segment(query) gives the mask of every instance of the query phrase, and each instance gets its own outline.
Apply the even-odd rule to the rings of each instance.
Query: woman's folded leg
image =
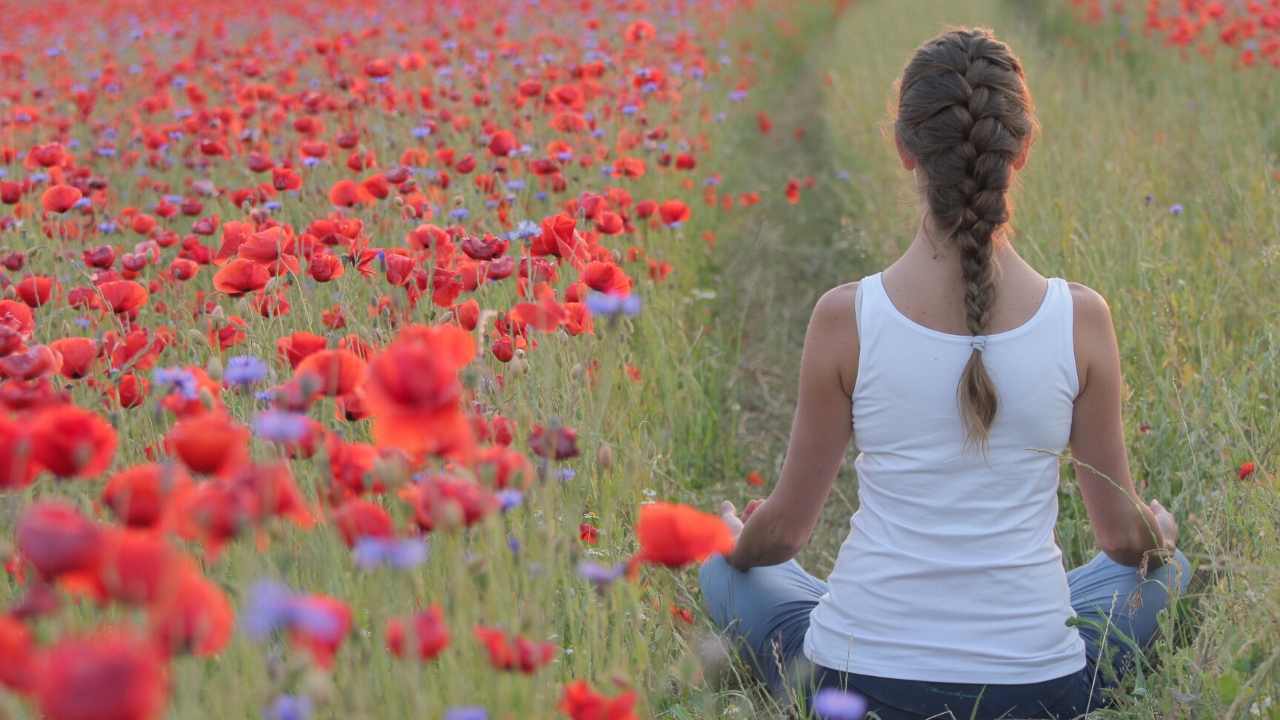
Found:
[[[803,657],[803,639],[808,627],[810,612],[827,589],[824,583],[806,572],[793,560],[778,565],[754,568],[744,573],[733,568],[720,556],[713,556],[702,565],[699,578],[705,606],[714,623],[748,663],[759,679],[775,692],[781,691],[793,663]]]

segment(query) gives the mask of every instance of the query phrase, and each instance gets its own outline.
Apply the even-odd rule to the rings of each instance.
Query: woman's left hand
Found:
[[[722,502],[720,508],[720,517],[730,529],[735,539],[740,535],[746,521],[764,501],[760,499],[753,499],[747,504],[741,516],[739,516],[733,503],[727,500]]]

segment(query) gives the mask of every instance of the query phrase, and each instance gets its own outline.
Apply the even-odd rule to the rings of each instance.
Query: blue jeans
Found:
[[[806,697],[818,688],[838,687],[862,694],[881,720],[933,717],[948,718],[1074,718],[1102,705],[1104,688],[1114,686],[1134,663],[1133,648],[1147,648],[1157,631],[1157,614],[1169,605],[1171,597],[1185,591],[1191,572],[1188,560],[1179,550],[1174,559],[1142,578],[1134,567],[1122,566],[1100,553],[1086,564],[1067,573],[1072,605],[1077,615],[1077,628],[1086,646],[1086,666],[1079,672],[1046,682],[1021,685],[981,685],[893,679],[845,673],[811,664],[802,652],[811,611],[827,590],[827,584],[804,571],[796,561],[739,572],[716,555],[701,567],[700,583],[707,611],[718,628],[735,644],[754,672],[775,694]]]

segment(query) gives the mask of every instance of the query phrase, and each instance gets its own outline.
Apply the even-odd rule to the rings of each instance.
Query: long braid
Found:
[[[915,157],[926,175],[923,190],[934,224],[946,231],[960,254],[967,328],[976,340],[956,390],[969,441],[984,447],[998,407],[996,390],[981,358],[996,292],[993,253],[994,239],[1011,218],[1007,195],[1012,179],[1014,162],[1036,127],[1020,64],[1008,48],[983,29],[949,31],[921,47],[908,65],[902,79],[896,132],[904,147]]]

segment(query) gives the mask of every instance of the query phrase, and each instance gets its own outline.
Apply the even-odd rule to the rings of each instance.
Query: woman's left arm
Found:
[[[787,452],[780,479],[771,494],[746,520],[734,550],[726,558],[729,564],[742,572],[754,567],[782,563],[794,557],[807,544],[832,487],[852,434],[851,395],[857,373],[858,337],[854,305],[857,283],[849,283],[826,292],[816,305],[807,329],[801,364],[798,399]]]

